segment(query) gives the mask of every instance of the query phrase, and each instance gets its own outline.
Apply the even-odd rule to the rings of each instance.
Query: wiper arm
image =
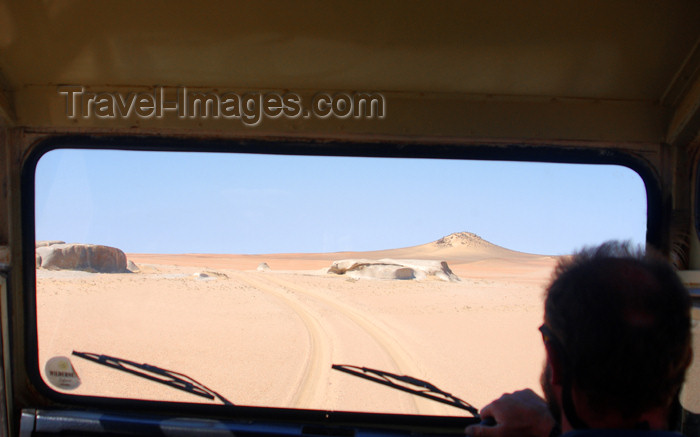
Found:
[[[474,417],[479,418],[478,409],[474,407],[465,401],[451,394],[441,390],[431,383],[406,375],[398,375],[388,372],[369,368],[351,365],[341,365],[333,364],[332,368],[355,376],[379,383],[384,385],[438,402],[469,411]]]
[[[219,394],[191,378],[183,374],[147,364],[142,364],[127,360],[115,357],[85,352],[81,352],[73,351],[72,354],[79,357],[119,370],[170,386],[183,391],[212,400],[218,399],[226,405],[235,405],[229,401]]]

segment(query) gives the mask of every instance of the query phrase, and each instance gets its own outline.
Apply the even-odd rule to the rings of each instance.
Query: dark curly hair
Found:
[[[596,412],[619,411],[624,417],[633,418],[652,408],[670,406],[684,381],[685,372],[692,358],[691,339],[691,298],[671,265],[660,257],[631,247],[628,243],[609,242],[597,247],[585,249],[571,257],[563,258],[556,267],[552,281],[547,290],[545,304],[545,323],[563,346],[565,367],[573,386],[586,397],[588,405]]]

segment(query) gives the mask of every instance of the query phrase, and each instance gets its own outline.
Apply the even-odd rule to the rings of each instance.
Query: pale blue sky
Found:
[[[411,159],[316,157],[166,152],[63,150],[50,152],[41,158],[36,173],[36,239],[111,245],[130,253],[263,253],[356,251],[404,247],[431,242],[453,232],[470,231],[491,242],[514,250],[544,254],[566,254],[578,248],[615,238],[644,243],[646,227],[646,196],[642,179],[631,170],[619,166]]]

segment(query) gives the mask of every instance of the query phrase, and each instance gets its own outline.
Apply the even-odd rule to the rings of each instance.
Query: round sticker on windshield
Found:
[[[71,390],[77,388],[80,384],[80,380],[68,357],[59,356],[51,358],[45,365],[45,372],[49,382],[54,386],[62,389]]]

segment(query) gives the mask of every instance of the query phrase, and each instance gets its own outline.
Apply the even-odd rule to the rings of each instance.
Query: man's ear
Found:
[[[561,358],[561,352],[557,348],[553,346],[551,342],[547,342],[545,345],[546,352],[548,365],[549,365],[551,370],[549,375],[550,379],[550,383],[553,385],[562,385],[563,381],[563,363]]]

